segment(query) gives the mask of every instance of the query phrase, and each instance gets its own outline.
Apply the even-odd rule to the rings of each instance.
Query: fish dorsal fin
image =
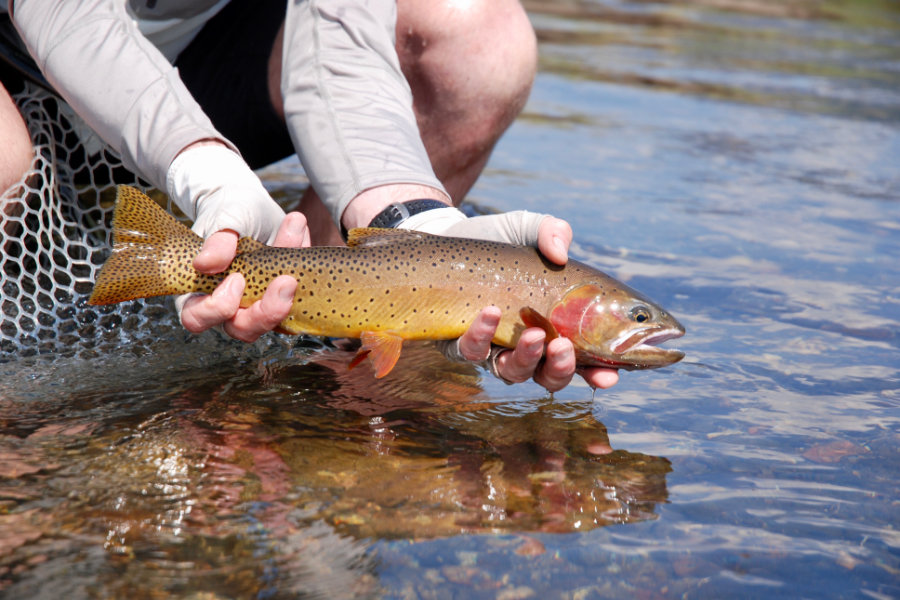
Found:
[[[384,228],[374,228],[366,227],[364,228],[354,228],[348,231],[347,245],[351,247],[373,246],[394,243],[404,240],[418,240],[423,239],[430,235],[420,232],[407,230]]]
[[[534,309],[530,307],[524,307],[519,310],[520,317],[527,327],[535,327],[543,329],[547,336],[545,341],[548,342],[560,336],[554,325],[549,320]]]
[[[246,237],[241,237],[238,241],[236,252],[238,254],[244,254],[265,249],[267,246],[261,242],[252,238]]]

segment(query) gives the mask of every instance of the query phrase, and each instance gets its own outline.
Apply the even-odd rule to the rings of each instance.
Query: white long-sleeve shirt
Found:
[[[308,176],[337,221],[350,199],[368,188],[391,183],[416,183],[443,189],[434,174],[416,125],[410,88],[401,71],[395,48],[396,0],[289,0],[286,15],[281,89],[289,131]],[[225,2],[219,0],[13,0],[11,13],[16,28],[47,80],[100,137],[121,155],[125,164],[165,190],[166,171],[177,154],[192,142],[213,137],[227,141],[215,128],[180,79],[172,61]]]

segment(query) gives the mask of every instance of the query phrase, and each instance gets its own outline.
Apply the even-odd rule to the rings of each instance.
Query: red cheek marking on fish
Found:
[[[576,338],[579,334],[582,319],[592,303],[596,300],[593,295],[589,297],[584,297],[566,298],[553,308],[550,314],[549,320],[557,332],[561,335],[570,339]]]

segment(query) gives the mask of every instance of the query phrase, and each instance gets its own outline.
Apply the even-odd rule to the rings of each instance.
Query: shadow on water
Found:
[[[612,448],[605,427],[583,408],[577,409],[543,398],[501,405],[484,394],[475,367],[449,363],[429,344],[408,344],[397,368],[383,380],[374,379],[367,362],[348,371],[353,351],[312,345],[287,352],[281,347],[263,349],[252,360],[227,346],[204,370],[182,369],[184,347],[157,348],[157,355],[110,362],[88,361],[98,378],[67,390],[64,365],[31,388],[3,389],[0,402],[0,587],[16,597],[109,596],[151,597],[205,591],[224,597],[287,597],[299,592],[334,597],[377,594],[376,560],[367,540],[424,539],[478,533],[572,532],[656,518],[655,507],[667,501],[666,478],[672,467],[665,458]],[[139,363],[143,371],[122,390],[112,373],[133,371]],[[540,552],[540,542],[521,536],[521,552]]]

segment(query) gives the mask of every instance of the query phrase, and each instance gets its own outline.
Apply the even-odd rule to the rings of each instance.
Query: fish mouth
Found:
[[[633,368],[651,368],[664,366],[680,361],[684,356],[684,352],[676,349],[661,348],[658,345],[669,340],[682,337],[685,333],[683,328],[673,327],[651,327],[627,332],[621,336],[610,345],[610,350],[625,362],[631,364]]]

